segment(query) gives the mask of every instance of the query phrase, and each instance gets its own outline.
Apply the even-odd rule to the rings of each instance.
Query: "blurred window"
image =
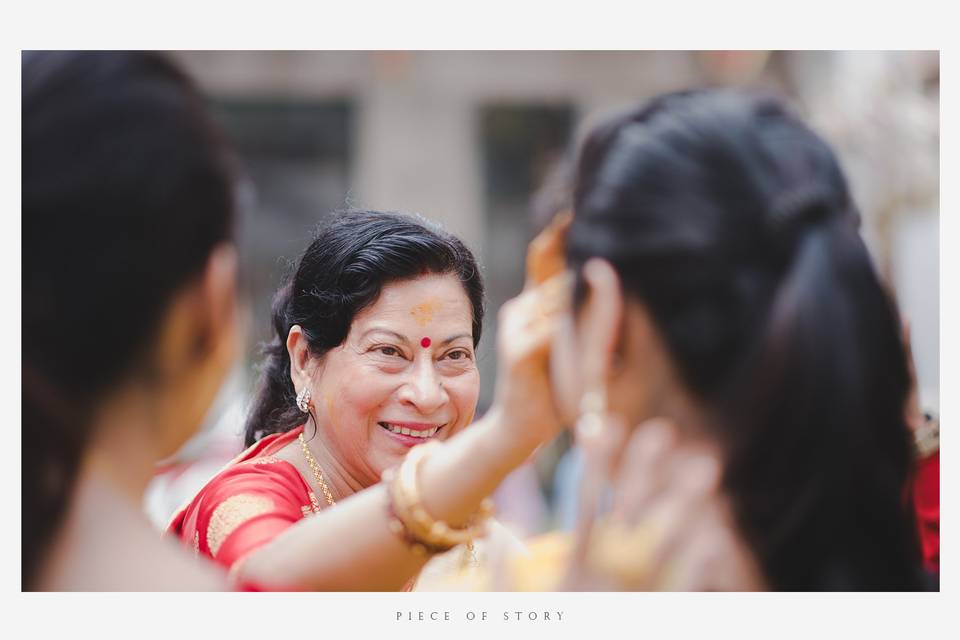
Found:
[[[518,294],[523,285],[526,246],[537,230],[531,214],[531,199],[565,153],[574,123],[575,111],[570,104],[489,104],[480,109],[480,139],[483,171],[485,222],[484,263],[488,298],[488,313],[484,334],[491,337],[496,335],[496,311],[506,300]],[[495,340],[484,340],[480,355],[483,363],[480,405],[480,411],[485,410],[491,402],[496,367],[495,358]]]
[[[212,101],[213,111],[240,155],[256,190],[256,204],[242,219],[239,237],[245,289],[251,301],[253,317],[252,347],[270,338],[270,301],[285,272],[287,261],[295,259],[308,244],[315,226],[333,211],[344,207],[348,194],[354,107],[350,101],[343,99],[312,101],[265,98],[217,98]]]

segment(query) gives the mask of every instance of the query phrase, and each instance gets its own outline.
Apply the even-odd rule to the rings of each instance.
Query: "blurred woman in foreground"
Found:
[[[211,479],[184,508],[175,514],[167,530],[198,554],[209,557],[238,575],[252,577],[264,583],[302,585],[300,568],[291,575],[287,558],[328,556],[312,535],[297,535],[296,528],[311,528],[308,517],[341,506],[350,497],[379,483],[384,472],[401,464],[413,446],[448,442],[466,429],[480,433],[471,463],[492,474],[533,425],[520,423],[518,410],[496,412],[472,425],[480,384],[475,349],[480,339],[484,311],[482,275],[472,253],[458,238],[421,218],[377,211],[352,211],[339,215],[323,226],[297,262],[288,282],[279,289],[273,303],[274,339],[267,345],[258,393],[249,413],[246,431],[246,450]],[[481,563],[489,546],[468,539],[428,566],[428,573]],[[490,517],[484,543],[520,547],[507,530]],[[335,587],[330,570],[322,572],[328,586]]]
[[[233,164],[192,83],[162,55],[143,52],[40,52],[22,54],[23,227],[23,588],[27,590],[196,590],[236,587],[211,563],[199,562],[159,537],[141,512],[142,495],[157,461],[173,454],[199,427],[237,351],[236,259],[232,236],[235,184]],[[253,588],[399,589],[432,555],[483,533],[481,503],[507,474],[556,432],[559,424],[551,406],[545,364],[553,323],[541,316],[543,291],[526,292],[501,319],[515,337],[501,348],[502,370],[495,405],[485,418],[431,454],[402,464],[396,480],[366,490],[286,532],[280,552],[259,568],[253,562],[240,587]]]
[[[582,526],[574,575],[603,587],[811,590],[906,590],[920,587],[917,540],[904,496],[914,453],[903,413],[910,380],[897,311],[880,281],[858,232],[859,216],[832,150],[776,99],[731,91],[699,91],[665,95],[591,131],[580,152],[573,197],[575,216],[566,239],[566,262],[576,276],[574,306],[556,339],[551,360],[555,392],[567,420],[579,419],[578,434],[590,449],[585,519],[604,510],[601,487],[610,479],[615,488],[611,509],[596,527]],[[646,424],[632,434],[624,425]]]
[[[145,53],[29,52],[22,58],[23,240],[23,477],[23,589],[48,590],[208,589],[227,586],[218,572],[161,543],[141,512],[140,501],[157,461],[174,453],[200,425],[236,353],[237,321],[235,300],[236,258],[232,237],[235,206],[233,163],[188,79],[161,56]]]

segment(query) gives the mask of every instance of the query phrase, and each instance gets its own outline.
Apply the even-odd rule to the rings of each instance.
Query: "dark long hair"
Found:
[[[90,436],[90,416],[107,393],[128,376],[146,372],[144,356],[172,294],[200,272],[214,247],[231,236],[234,214],[233,162],[205,112],[203,100],[187,77],[162,55],[143,52],[30,52],[22,54],[22,240],[23,254],[22,431],[23,585],[29,588],[67,506],[79,463]]]
[[[686,385],[713,415],[729,452],[724,480],[741,526],[773,587],[786,590],[841,589],[909,589],[918,587],[916,536],[903,497],[912,458],[910,438],[903,411],[909,381],[896,308],[879,280],[858,230],[859,218],[842,171],[831,149],[774,97],[723,89],[668,94],[595,129],[586,139],[580,155],[575,188],[575,220],[569,235],[568,258],[576,268],[592,256],[606,257],[619,273],[625,295],[639,299],[649,310]]]
[[[481,274],[473,254],[459,239],[425,220],[406,215],[373,211],[350,211],[337,216],[330,224],[323,226],[301,257],[291,278],[276,293],[271,307],[275,337],[266,347],[259,388],[246,423],[245,439],[247,446],[268,434],[285,432],[303,423],[303,415],[296,406],[296,395],[290,374],[290,360],[286,345],[287,337],[293,324],[301,327],[312,355],[319,357],[345,341],[355,315],[376,302],[383,287],[390,282],[414,278],[425,273],[456,275],[462,284],[472,307],[472,328],[474,347],[480,342],[484,309],[484,288]]]

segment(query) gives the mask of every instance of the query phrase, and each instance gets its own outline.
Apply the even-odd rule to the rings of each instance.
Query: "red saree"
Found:
[[[921,543],[924,566],[927,570],[939,574],[939,535],[940,513],[939,488],[940,483],[939,472],[940,468],[939,449],[921,460],[918,466],[912,488],[914,508],[916,514],[918,531]]]
[[[307,483],[293,465],[272,455],[297,438],[302,431],[301,426],[285,433],[268,435],[243,452],[208,482],[186,506],[175,514],[167,529],[167,533],[175,535],[197,555],[205,555],[228,569],[235,568],[243,558],[271,540],[296,522],[319,511],[321,505]]]

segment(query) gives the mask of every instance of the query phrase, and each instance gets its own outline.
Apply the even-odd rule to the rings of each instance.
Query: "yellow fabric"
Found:
[[[436,591],[555,591],[561,589],[570,566],[574,545],[573,535],[568,532],[555,531],[535,537],[527,541],[521,551],[513,550],[490,553],[476,566],[461,566],[434,577],[421,589]],[[585,564],[604,579],[596,584],[630,590],[653,588],[644,581],[650,566],[650,555],[656,540],[655,530],[649,527],[625,528],[604,521],[594,528]],[[669,588],[665,582],[655,588]]]
[[[569,555],[572,548],[572,536],[562,532],[553,532],[530,539],[522,549],[501,550],[484,558],[479,564],[454,568],[441,574],[431,576],[430,580],[418,581],[417,589],[428,591],[552,591],[560,585],[568,564]]]

